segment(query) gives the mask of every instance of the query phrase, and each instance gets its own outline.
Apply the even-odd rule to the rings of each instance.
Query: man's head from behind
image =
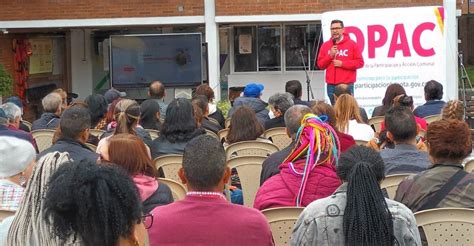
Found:
[[[335,87],[333,96],[334,98],[334,103],[340,95],[347,94],[352,96],[351,92],[349,88],[349,85],[345,84],[340,84]]]
[[[159,81],[155,81],[150,84],[148,93],[150,97],[151,98],[158,99],[162,99],[165,95],[165,88],[163,84]]]
[[[442,84],[434,80],[433,80],[426,82],[426,83],[424,87],[425,99],[426,101],[435,100],[441,100],[443,96],[443,88]]]
[[[60,123],[61,137],[69,139],[74,139],[84,143],[87,141],[89,134],[89,129],[91,126],[91,118],[89,112],[87,108],[77,106],[73,106],[63,112]]]
[[[179,175],[183,183],[187,185],[189,190],[200,191],[216,191],[221,192],[229,179],[230,175],[230,170],[227,166],[225,152],[221,143],[213,137],[206,135],[201,135],[188,142],[185,148],[183,158],[183,167],[179,170]]]
[[[312,110],[308,107],[304,105],[294,105],[287,110],[284,115],[284,119],[287,130],[288,135],[293,139],[301,125],[301,121],[306,114],[311,113],[312,113]]]
[[[291,81],[287,81],[285,85],[285,92],[292,94],[295,99],[301,99],[302,93],[302,86],[300,82],[301,81],[295,80],[289,80]]]
[[[2,108],[9,123],[17,128],[19,128],[20,123],[22,114],[22,109],[13,103],[8,102],[0,106],[0,108]]]
[[[387,131],[387,136],[391,139],[397,144],[406,143],[404,144],[416,143],[415,141],[418,130],[417,124],[414,117],[413,113],[408,109],[404,107],[391,107],[385,115],[385,124]]]
[[[50,113],[54,113],[59,116],[61,114],[62,106],[62,100],[61,96],[57,93],[54,93],[54,92],[45,96],[42,100],[42,104],[44,112]]]

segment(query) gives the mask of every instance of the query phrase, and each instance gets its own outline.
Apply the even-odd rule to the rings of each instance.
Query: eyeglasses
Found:
[[[154,218],[152,214],[145,214],[147,215],[143,215],[141,216],[142,220],[143,225],[144,223],[145,229],[147,229],[151,228],[153,224]]]
[[[343,29],[343,27],[334,27],[330,29],[332,30],[330,31],[337,30]]]

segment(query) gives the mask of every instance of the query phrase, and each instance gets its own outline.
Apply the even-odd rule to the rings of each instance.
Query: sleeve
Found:
[[[405,205],[406,206],[411,209],[413,208],[413,204],[409,204],[411,203],[409,197],[410,191],[412,187],[413,183],[414,185],[413,177],[408,177],[408,178],[402,181],[399,185],[396,191],[396,194],[393,200],[397,201]]]
[[[296,223],[292,233],[290,244],[292,246],[301,246],[316,245],[318,233],[316,221],[314,219],[307,223],[306,209],[305,209],[300,216]]]
[[[328,53],[328,47],[327,43],[325,43],[322,45],[317,58],[317,63],[318,67],[322,69],[326,69],[331,63],[333,59]]]
[[[398,242],[398,245],[403,246],[422,246],[420,234],[413,212],[405,206],[400,205],[400,213],[401,217],[394,219],[394,235]]]
[[[364,65],[364,60],[362,56],[361,52],[356,44],[354,43],[352,48],[353,52],[353,59],[351,60],[343,61],[342,66],[342,68],[349,70],[355,70],[363,67]]]

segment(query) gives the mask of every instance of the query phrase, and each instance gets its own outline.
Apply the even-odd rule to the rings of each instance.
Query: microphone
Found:
[[[332,41],[333,45],[336,45],[337,41],[337,38],[333,38]]]

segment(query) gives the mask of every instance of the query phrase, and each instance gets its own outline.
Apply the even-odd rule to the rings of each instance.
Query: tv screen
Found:
[[[170,34],[148,35],[134,35],[110,36],[110,63],[112,86],[118,88],[143,87],[147,86],[152,81],[158,80],[169,86],[193,86],[202,83],[202,42],[200,33],[193,33],[189,34]]]

